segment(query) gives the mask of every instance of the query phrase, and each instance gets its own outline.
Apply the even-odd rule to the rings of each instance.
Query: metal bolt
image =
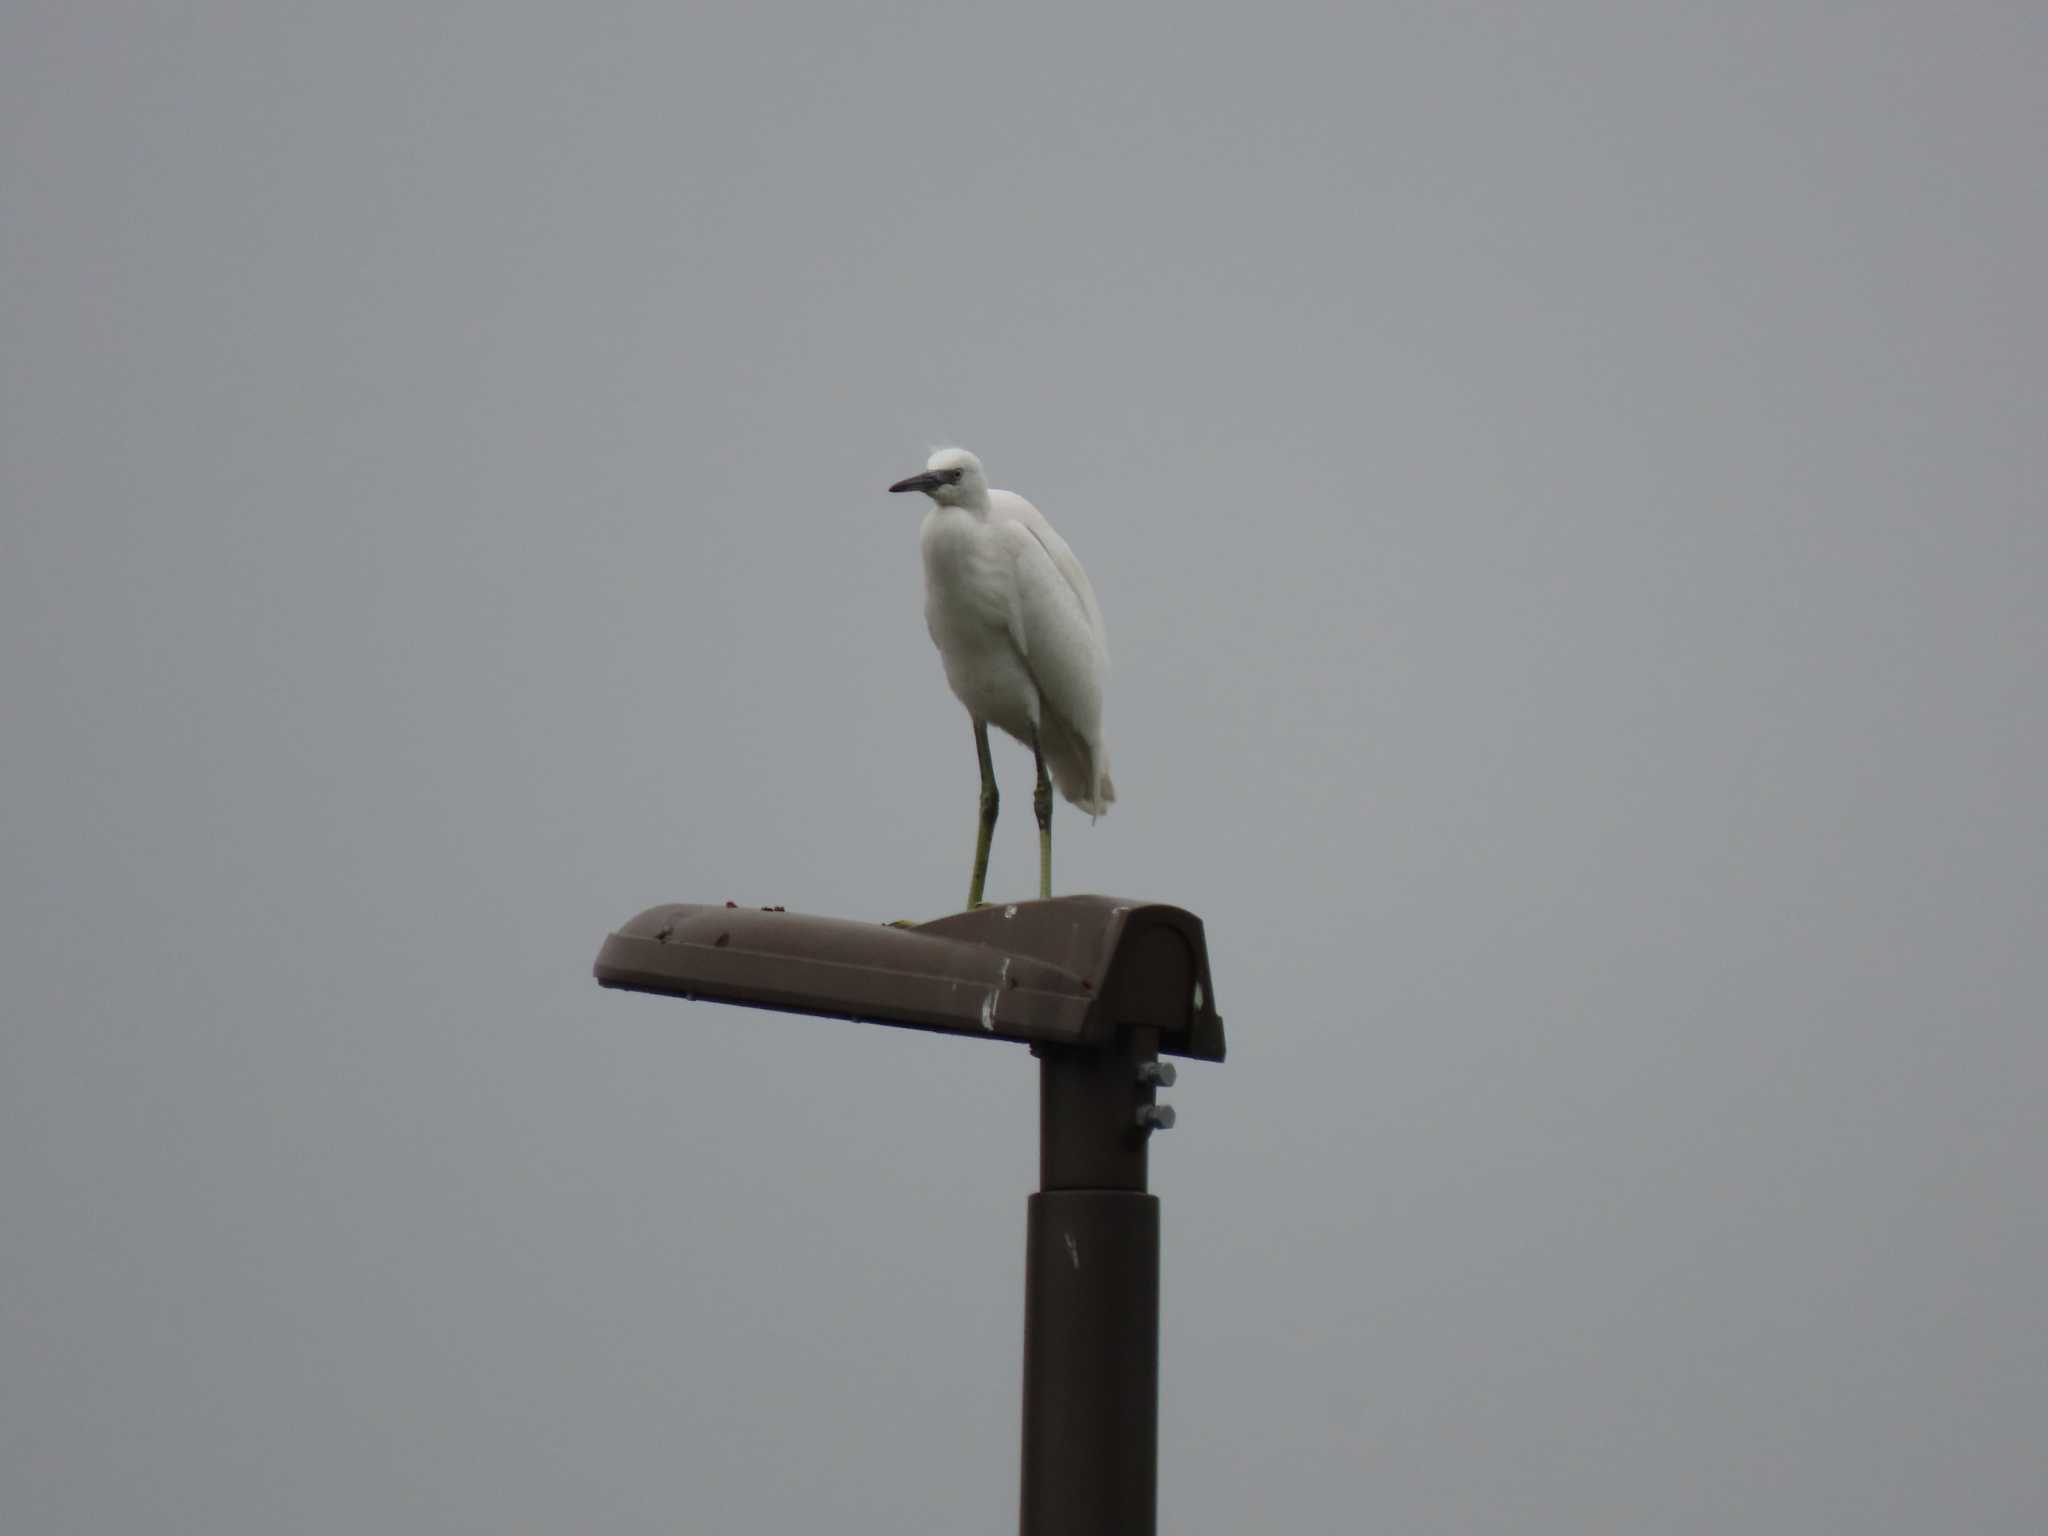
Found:
[[[1148,1132],[1173,1128],[1176,1122],[1176,1115],[1172,1106],[1155,1104],[1137,1106],[1135,1117],[1136,1124],[1142,1130]]]
[[[1153,1060],[1141,1063],[1138,1068],[1137,1076],[1140,1083],[1162,1087],[1172,1087],[1177,1080],[1177,1068],[1170,1062]]]

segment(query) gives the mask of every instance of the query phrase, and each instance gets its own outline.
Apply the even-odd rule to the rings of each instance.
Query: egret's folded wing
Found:
[[[1099,605],[1085,571],[1067,543],[1036,508],[1027,500],[1010,492],[995,489],[989,494],[993,521],[1021,527],[1038,543],[1080,604],[1106,664],[1107,658],[1106,631]]]
[[[1082,575],[1079,587],[1067,576],[1037,530],[1020,520],[1005,520],[999,525],[1011,554],[1016,590],[1015,620],[1022,632],[1021,649],[1042,701],[1069,729],[1091,744],[1099,741],[1106,654],[1101,638],[1099,617]]]

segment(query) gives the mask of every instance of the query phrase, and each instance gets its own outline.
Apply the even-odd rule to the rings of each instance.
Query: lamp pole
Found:
[[[1141,1027],[1127,1032],[1127,1047],[1098,1050],[1040,1046],[1040,1189],[1028,1201],[1026,1258],[1020,1531],[1026,1536],[1152,1536],[1156,1522],[1160,1228],[1159,1200],[1146,1191],[1149,1131],[1171,1122],[1170,1112],[1154,1104],[1154,1088],[1172,1081],[1173,1067],[1157,1061],[1157,1031]]]

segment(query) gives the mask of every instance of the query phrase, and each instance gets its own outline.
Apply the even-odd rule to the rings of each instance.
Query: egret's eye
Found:
[[[944,472],[943,477],[949,484],[957,485],[962,478],[963,470],[958,467]]]

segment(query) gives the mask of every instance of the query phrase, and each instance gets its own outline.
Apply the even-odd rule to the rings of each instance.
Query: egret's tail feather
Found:
[[[1091,817],[1101,816],[1115,800],[1115,791],[1109,772],[1106,750],[1096,750],[1070,731],[1056,726],[1042,731],[1042,749],[1049,773],[1062,796]]]
[[[1098,773],[1096,781],[1096,792],[1091,802],[1075,799],[1074,803],[1092,817],[1103,815],[1115,799],[1115,789],[1108,773],[1106,761],[1098,765]]]

